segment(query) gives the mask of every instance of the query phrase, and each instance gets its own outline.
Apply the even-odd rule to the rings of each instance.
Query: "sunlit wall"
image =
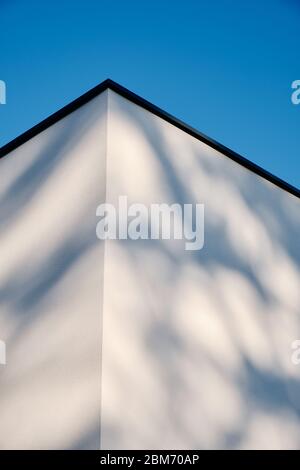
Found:
[[[300,366],[293,365],[291,343],[300,335],[300,200],[270,183],[158,117],[109,91],[107,170],[107,201],[117,204],[119,195],[126,194],[129,202],[154,203],[205,203],[205,244],[201,251],[186,251],[181,240],[107,240],[105,252],[102,396],[101,444],[103,448],[206,448],[300,448]]]
[[[101,320],[103,273],[103,246],[95,236],[95,206],[105,199],[105,164],[107,91],[94,100],[40,134],[0,160],[0,339],[6,342],[6,366],[0,366],[0,449],[99,448],[100,430],[100,370]]]
[[[300,337],[300,200],[239,165],[176,127],[109,90],[0,160],[0,339],[6,342],[6,365],[0,365],[0,448],[68,448],[210,449],[216,448],[300,448],[300,367],[292,362],[292,342]],[[205,204],[205,238],[203,250],[187,251],[183,240],[99,240],[96,236],[96,207],[104,201],[118,206],[118,197],[126,195],[129,203]]]

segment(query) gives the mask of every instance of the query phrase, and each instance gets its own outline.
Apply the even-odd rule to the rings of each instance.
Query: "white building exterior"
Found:
[[[300,201],[298,192],[214,143],[110,82],[0,151],[0,249],[0,339],[6,343],[6,366],[0,366],[0,449],[116,449],[189,449],[300,448],[300,366],[292,362],[292,342],[300,338]],[[202,251],[186,251],[183,240],[99,240],[96,236],[96,207],[105,201],[117,206],[119,195],[127,195],[129,203],[205,204],[205,241]]]

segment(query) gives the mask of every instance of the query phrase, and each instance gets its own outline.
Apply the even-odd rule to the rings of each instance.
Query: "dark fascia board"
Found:
[[[242,156],[207,136],[139,96],[110,79],[107,79],[81,96],[22,134],[0,148],[0,158],[4,157],[24,143],[65,117],[94,98],[107,89],[110,89],[139,106],[149,111],[213,148],[227,157],[263,178],[295,196],[300,198],[300,190],[279,178]]]

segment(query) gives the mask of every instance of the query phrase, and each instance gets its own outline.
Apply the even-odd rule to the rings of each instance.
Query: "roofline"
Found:
[[[110,89],[125,98],[147,110],[166,121],[220,152],[232,160],[265,179],[295,196],[300,198],[300,190],[262,168],[249,160],[223,145],[212,139],[146,100],[110,79],[107,79],[93,88],[59,110],[25,132],[0,148],[0,159],[4,157],[15,149],[82,106],[94,98],[107,89]]]

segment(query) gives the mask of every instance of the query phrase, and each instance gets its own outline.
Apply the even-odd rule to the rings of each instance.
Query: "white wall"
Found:
[[[95,208],[105,197],[105,163],[107,92],[106,92],[0,160],[0,339],[5,341],[7,346],[7,366],[0,366],[0,449],[99,448],[100,430],[100,359],[102,291],[103,281],[103,247],[95,236]]]
[[[291,363],[291,342],[300,336],[300,201],[168,123],[110,91],[103,94],[2,159],[0,163],[0,337],[7,345],[7,366],[0,366],[0,448],[98,448],[101,437],[101,448],[300,448],[300,368]],[[119,195],[127,195],[130,203],[205,203],[205,246],[200,252],[185,251],[183,241],[106,241],[104,246],[96,237],[96,208],[103,200],[117,204]]]
[[[119,195],[128,195],[129,202],[205,203],[205,244],[203,250],[196,252],[184,251],[182,241],[108,241],[105,251],[102,399],[101,448],[300,448],[300,368],[291,363],[291,342],[300,335],[300,200],[254,174],[177,128],[109,91],[108,149],[107,160],[107,201],[117,203]]]

